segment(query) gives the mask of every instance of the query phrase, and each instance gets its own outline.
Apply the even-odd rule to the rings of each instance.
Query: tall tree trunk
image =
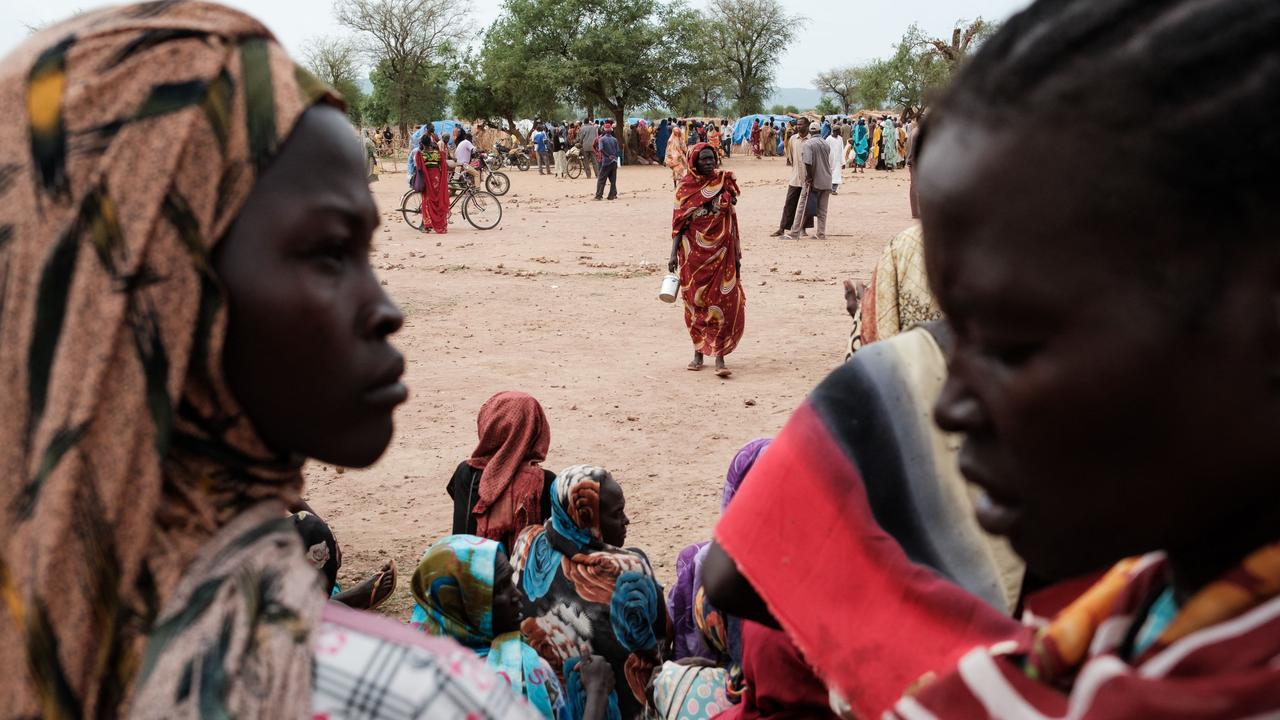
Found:
[[[521,146],[526,145],[528,141],[519,130],[514,119],[510,117],[504,117],[502,118],[507,125],[507,131],[516,137],[518,142]]]
[[[630,150],[630,144],[627,140],[629,130],[626,125],[625,120],[625,106],[619,104],[613,107],[615,124],[615,138],[618,140],[621,147],[621,153],[624,159],[625,164],[632,165],[639,161]]]
[[[408,99],[407,83],[401,72],[397,77],[397,116],[401,140],[406,147],[409,143],[410,138],[408,130],[409,122],[407,117]]]

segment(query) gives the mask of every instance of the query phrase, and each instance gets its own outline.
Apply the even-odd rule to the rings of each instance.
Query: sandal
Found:
[[[397,565],[392,558],[385,564],[383,568],[373,579],[373,588],[370,593],[370,598],[367,609],[371,611],[376,610],[388,601],[394,593],[398,579]],[[383,589],[384,581],[389,575],[390,581],[387,585],[383,594],[379,597],[379,592]]]

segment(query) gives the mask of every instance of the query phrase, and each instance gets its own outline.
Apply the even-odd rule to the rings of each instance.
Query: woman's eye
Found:
[[[329,269],[340,269],[347,259],[348,255],[346,244],[340,241],[330,241],[319,244],[316,248],[313,254],[313,258],[320,264]]]
[[[1010,367],[1018,367],[1026,364],[1041,348],[1042,343],[1034,341],[993,344],[988,345],[985,349],[985,354],[994,359],[1001,364]]]

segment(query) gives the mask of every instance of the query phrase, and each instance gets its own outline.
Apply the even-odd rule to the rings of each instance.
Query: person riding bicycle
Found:
[[[476,149],[467,132],[459,126],[457,130],[457,141],[454,151],[454,160],[449,163],[450,170],[460,168],[465,171],[470,178],[473,186],[481,187],[481,178],[480,171],[472,166],[471,162]]]

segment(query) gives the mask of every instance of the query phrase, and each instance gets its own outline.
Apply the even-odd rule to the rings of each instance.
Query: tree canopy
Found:
[[[307,41],[302,52],[303,61],[307,68],[321,80],[337,90],[342,94],[347,104],[347,113],[352,122],[358,126],[361,124],[365,99],[364,94],[358,82],[359,72],[358,51],[353,42],[346,38],[318,37]]]
[[[732,87],[729,94],[738,113],[744,115],[761,111],[773,88],[774,74],[783,54],[797,38],[806,21],[804,17],[788,14],[779,0],[710,0],[707,20],[714,28],[712,36],[716,53],[728,64]]]
[[[367,108],[376,112],[385,110],[387,119],[398,124],[403,137],[407,135],[408,125],[419,118],[432,93],[429,89],[442,74],[457,45],[459,29],[459,18],[465,19],[465,5],[456,6],[445,0],[335,0],[334,11],[338,22],[355,32],[356,41],[374,67],[370,76],[377,99],[365,104]]]

